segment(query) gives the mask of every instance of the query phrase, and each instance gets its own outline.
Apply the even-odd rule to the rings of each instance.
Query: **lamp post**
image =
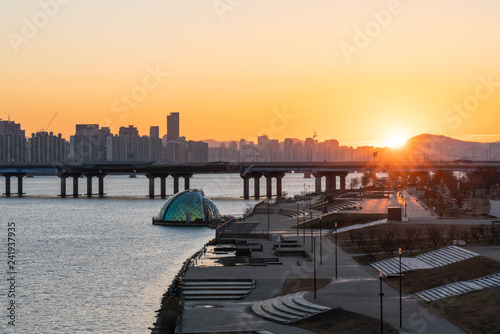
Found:
[[[314,299],[316,299],[316,292],[317,288],[316,283],[316,249],[315,241],[316,237],[314,233],[313,240],[313,245],[314,245],[313,249],[314,273]]]
[[[337,261],[337,243],[338,239],[337,232],[337,222],[335,222],[335,279],[339,278],[338,277],[338,268]]]
[[[319,220],[319,231],[320,229],[319,236],[320,252],[320,265],[322,265],[322,218],[320,215]]]
[[[270,199],[268,197],[267,202],[267,222],[268,236],[270,239],[270,234],[269,236],[270,230],[270,218],[269,207],[269,203]]]
[[[297,227],[296,225],[297,238],[299,235],[299,204],[297,201],[296,219],[297,217]]]
[[[305,245],[305,232],[306,234],[305,229],[305,207],[303,204],[303,242]]]
[[[310,226],[311,242],[311,251],[313,251],[313,222],[312,210],[310,207]]]
[[[382,290],[382,281],[383,273],[381,269],[380,272],[380,278],[379,276],[380,284],[380,293],[379,291],[380,299],[380,309],[381,325],[381,333],[383,333],[383,296],[384,294]]]
[[[400,309],[400,328],[402,328],[402,275],[401,264],[402,248],[399,248],[399,285],[400,301],[399,305]]]

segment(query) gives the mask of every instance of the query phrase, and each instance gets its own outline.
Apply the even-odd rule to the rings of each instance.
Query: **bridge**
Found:
[[[106,175],[119,175],[144,174],[149,180],[149,198],[155,198],[155,179],[160,177],[160,194],[161,198],[166,198],[166,180],[170,175],[173,179],[173,193],[179,192],[179,184],[180,178],[184,178],[184,189],[189,189],[190,179],[194,174],[223,173],[236,173],[240,175],[243,181],[243,198],[250,199],[250,179],[254,180],[254,195],[255,199],[260,199],[260,177],[266,177],[266,197],[272,197],[272,179],[276,178],[276,189],[277,197],[281,197],[282,191],[282,179],[286,173],[311,173],[315,178],[315,192],[320,193],[322,189],[322,178],[326,179],[325,192],[330,193],[338,189],[346,190],[346,178],[349,173],[372,173],[383,172],[391,174],[420,173],[441,170],[470,172],[478,169],[493,168],[500,172],[500,161],[439,161],[399,162],[290,162],[228,163],[224,162],[202,163],[182,163],[164,164],[151,161],[143,162],[98,162],[76,163],[34,164],[0,164],[0,174],[5,177],[5,196],[10,197],[13,193],[23,197],[23,178],[28,175],[56,175],[60,178],[61,186],[60,196],[64,198],[68,195],[66,189],[66,180],[71,177],[73,184],[73,197],[78,197],[79,178],[83,176],[87,179],[87,197],[93,196],[92,187],[92,181],[95,176],[98,180],[98,197],[104,197],[104,179]],[[17,178],[17,193],[11,192],[11,181],[12,177]],[[337,188],[337,179],[341,185]]]

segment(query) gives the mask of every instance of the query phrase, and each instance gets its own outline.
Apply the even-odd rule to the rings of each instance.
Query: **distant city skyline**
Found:
[[[128,0],[44,1],[19,0],[2,2],[0,9],[2,44],[0,61],[3,65],[0,101],[0,117],[21,123],[28,134],[47,126],[57,112],[49,129],[68,138],[74,132],[74,124],[99,124],[117,134],[119,128],[133,124],[141,134],[147,134],[151,125],[159,125],[161,134],[165,132],[165,115],[175,112],[181,113],[186,126],[182,135],[195,140],[213,139],[221,141],[242,138],[250,140],[264,134],[277,139],[310,137],[316,132],[319,140],[334,138],[347,145],[381,145],[395,135],[407,138],[423,133],[440,134],[455,138],[485,142],[499,140],[500,74],[498,70],[500,46],[491,40],[500,33],[500,1],[446,0],[437,2],[429,0],[291,1],[162,1],[144,2]]]

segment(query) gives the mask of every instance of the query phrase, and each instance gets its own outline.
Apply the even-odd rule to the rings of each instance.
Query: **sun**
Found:
[[[398,135],[396,135],[391,137],[385,142],[386,147],[387,146],[393,148],[401,147],[402,146],[406,143],[407,139],[402,136]]]

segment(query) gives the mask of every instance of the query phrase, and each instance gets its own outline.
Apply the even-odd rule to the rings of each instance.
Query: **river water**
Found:
[[[0,197],[0,279],[1,333],[149,333],[163,294],[185,260],[214,236],[214,231],[206,228],[152,226],[151,219],[158,212],[165,200],[147,198],[149,186],[146,177],[106,176],[105,181],[106,198],[59,198],[60,185],[58,177],[46,177],[24,178],[25,198]],[[241,215],[248,206],[252,206],[258,201],[241,199],[243,183],[239,175],[195,175],[191,180],[191,188],[203,189],[206,196],[214,200],[223,215]],[[306,189],[314,189],[314,179],[303,178],[302,174],[288,174],[283,180],[283,190],[289,195],[299,194]],[[8,274],[8,223],[15,228],[14,244],[15,274]],[[15,301],[15,327],[8,324],[8,306]],[[80,179],[80,193],[86,192],[86,179]],[[167,194],[174,188],[170,177],[167,182]],[[5,189],[4,178],[0,178],[0,191]],[[17,190],[16,180],[12,179],[11,188]],[[265,183],[261,181],[261,194],[265,193]],[[68,182],[68,193],[72,193],[72,182]],[[13,287],[8,279],[14,275],[15,281]],[[159,194],[159,181],[155,188]]]

